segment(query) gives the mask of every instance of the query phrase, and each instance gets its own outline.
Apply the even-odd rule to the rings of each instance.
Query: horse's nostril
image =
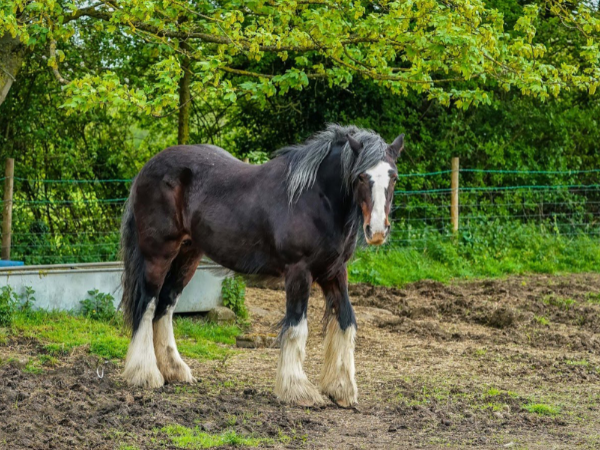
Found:
[[[365,229],[365,233],[368,238],[371,238],[372,236],[371,226],[370,225],[366,225]]]

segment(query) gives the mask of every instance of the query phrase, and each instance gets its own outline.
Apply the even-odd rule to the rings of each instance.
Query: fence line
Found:
[[[490,230],[496,233],[508,232],[516,226],[533,226],[545,233],[568,238],[584,235],[596,239],[600,234],[600,186],[594,178],[574,176],[600,173],[600,169],[556,171],[480,169],[460,168],[420,173],[399,173],[399,183],[405,188],[397,188],[391,219],[396,225],[389,241],[394,245],[423,250],[434,240],[451,240],[458,235],[462,240],[485,235]],[[123,178],[103,179],[53,179],[14,177],[9,177],[15,184],[14,198],[9,199],[14,218],[11,231],[13,259],[21,259],[28,263],[85,262],[114,260],[118,257],[119,229],[122,208],[132,179]],[[497,179],[499,174],[516,175],[500,185],[483,185],[482,176],[489,175],[487,181]],[[546,179],[528,181],[527,177],[542,177],[546,175],[570,177],[553,184]],[[452,221],[451,212],[454,204],[457,218]],[[456,185],[450,183],[453,173],[456,177]],[[4,200],[0,200],[4,207],[8,206]],[[453,199],[453,188],[458,195]],[[0,181],[6,182],[6,175]]]

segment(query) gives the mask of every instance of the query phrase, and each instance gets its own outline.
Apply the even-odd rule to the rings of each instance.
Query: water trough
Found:
[[[115,308],[119,305],[122,294],[120,283],[123,267],[121,262],[103,263],[61,264],[6,267],[0,267],[0,287],[11,286],[16,293],[22,295],[28,285],[35,290],[35,308],[51,310],[79,310],[81,300],[89,298],[88,291],[96,289],[100,292],[111,294],[115,300]],[[209,261],[203,260],[198,267],[196,273],[184,291],[179,301],[175,313],[187,313],[208,311],[222,303],[221,294],[221,286],[224,278],[229,275],[222,267]]]

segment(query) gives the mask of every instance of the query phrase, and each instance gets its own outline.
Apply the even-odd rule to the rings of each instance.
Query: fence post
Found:
[[[459,157],[453,157],[452,160],[451,183],[451,215],[452,229],[454,234],[458,233],[459,217]]]
[[[2,223],[2,232],[1,255],[2,260],[10,260],[11,244],[12,212],[14,180],[14,159],[8,158],[6,161],[4,189],[3,214]]]

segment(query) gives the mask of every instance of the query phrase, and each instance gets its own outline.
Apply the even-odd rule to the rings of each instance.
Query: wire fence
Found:
[[[460,172],[458,233],[454,231],[450,213],[452,189],[450,185],[451,170],[423,173],[405,173],[399,175],[392,212],[393,232],[390,239],[391,247],[409,247],[423,252],[432,241],[458,239],[464,242],[475,242],[479,239],[494,239],[494,235],[505,235],[516,229],[525,227],[543,234],[568,239],[583,237],[597,239],[600,234],[600,169],[556,171],[492,170],[462,168]],[[14,176],[14,185],[11,259],[24,261],[28,264],[40,264],[114,261],[119,259],[119,230],[122,211],[132,180],[128,179],[85,180],[33,179]]]

